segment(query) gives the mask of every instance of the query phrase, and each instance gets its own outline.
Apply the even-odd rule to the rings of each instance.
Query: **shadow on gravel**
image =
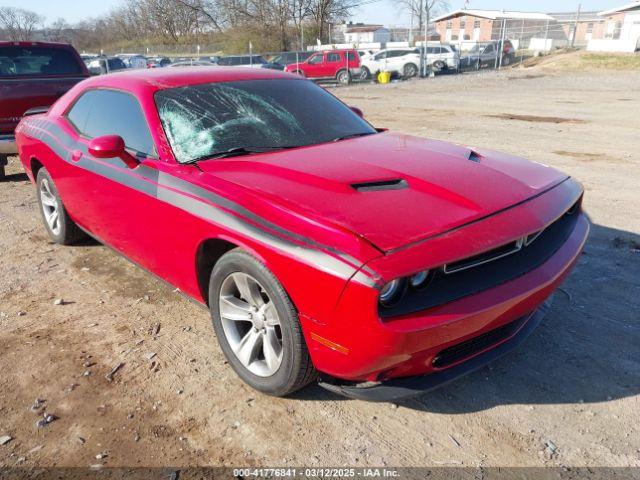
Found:
[[[591,235],[581,259],[575,270],[556,294],[553,307],[541,325],[519,349],[488,366],[438,390],[399,403],[404,407],[431,412],[451,414],[479,411],[506,404],[547,404],[600,402],[639,395],[640,388],[640,235],[592,224]]]
[[[5,182],[16,182],[29,181],[28,176],[24,173],[16,173],[14,174],[8,174],[6,175],[2,178],[0,178],[0,183]]]

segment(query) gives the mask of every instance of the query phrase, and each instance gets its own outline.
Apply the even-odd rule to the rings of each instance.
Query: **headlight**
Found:
[[[380,305],[385,308],[391,308],[398,304],[406,293],[409,286],[415,290],[420,290],[427,287],[432,277],[430,270],[425,270],[410,276],[396,279],[386,284],[381,290],[379,296]]]
[[[410,283],[412,287],[418,289],[426,286],[429,276],[429,270],[425,270],[414,275],[410,277]]]
[[[381,304],[385,307],[390,307],[399,301],[403,294],[406,287],[406,279],[402,278],[401,279],[397,279],[390,282],[385,285],[380,292],[379,299]]]

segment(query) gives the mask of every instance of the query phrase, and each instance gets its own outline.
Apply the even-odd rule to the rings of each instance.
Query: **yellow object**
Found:
[[[381,84],[386,84],[390,82],[391,78],[391,74],[390,72],[382,71],[384,72],[380,72],[378,76],[378,82]]]

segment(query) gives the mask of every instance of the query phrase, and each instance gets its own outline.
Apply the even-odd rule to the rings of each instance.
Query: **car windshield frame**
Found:
[[[375,128],[334,95],[310,81],[300,79],[266,78],[204,83],[161,89],[154,93],[154,102],[161,125],[176,162],[185,164],[239,154],[247,155],[313,146],[378,133]],[[331,121],[317,121],[318,115],[331,117]],[[214,112],[207,113],[207,101],[210,107],[221,107]],[[316,109],[310,109],[308,105],[317,105]],[[317,125],[324,125],[320,131]],[[310,100],[305,102],[296,99]]]

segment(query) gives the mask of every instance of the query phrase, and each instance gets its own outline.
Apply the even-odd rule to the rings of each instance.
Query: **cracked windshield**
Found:
[[[308,81],[280,79],[244,81],[195,85],[158,91],[155,96],[156,103],[163,126],[176,158],[181,164],[235,154],[249,154],[334,141],[350,137],[377,133],[374,129],[345,105],[325,90]]]

